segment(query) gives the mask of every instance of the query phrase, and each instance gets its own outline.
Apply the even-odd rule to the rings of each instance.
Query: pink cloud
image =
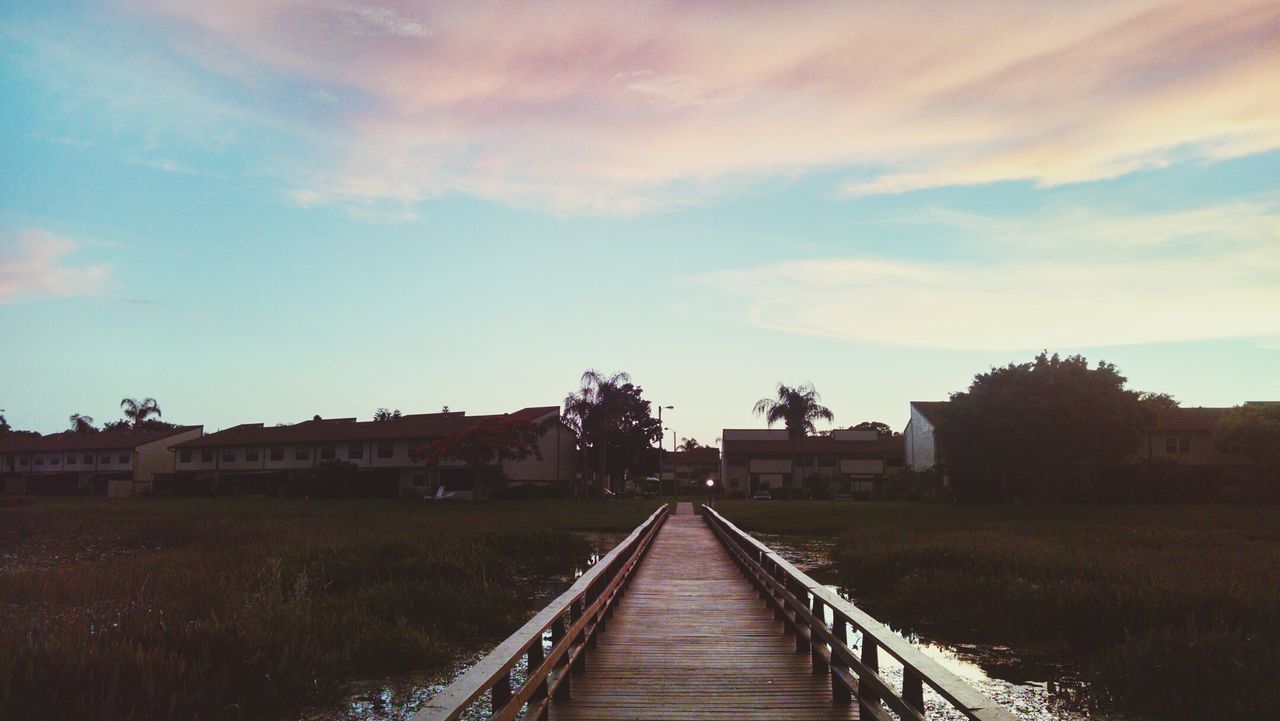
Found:
[[[1280,148],[1280,93],[1274,80],[1280,6],[1273,2],[1168,3],[1145,0],[1059,4],[981,3],[808,4],[592,3],[519,4],[229,0],[219,3],[135,0],[136,9],[169,25],[177,47],[210,71],[232,66],[231,80],[251,84],[246,68],[289,79],[338,100],[335,115],[290,120],[323,124],[326,153],[292,172],[300,197],[351,202],[409,202],[443,192],[462,192],[562,212],[632,212],[701,200],[771,175],[834,168],[858,174],[844,190],[858,195],[1023,178],[1048,185],[1106,178],[1183,159],[1230,157]]]
[[[74,252],[79,245],[74,241],[45,230],[35,229],[0,230],[0,305],[7,304],[21,296],[70,296],[96,292],[100,289],[107,273],[106,266],[73,266],[66,264],[66,257]]]

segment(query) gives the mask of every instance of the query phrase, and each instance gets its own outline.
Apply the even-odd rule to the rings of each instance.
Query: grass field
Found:
[[[78,719],[264,719],[330,695],[348,678],[436,668],[447,663],[460,649],[510,634],[539,605],[530,578],[568,574],[587,560],[591,546],[573,531],[629,531],[658,506],[656,502],[523,501],[472,505],[371,501],[292,501],[249,499],[39,499],[33,504],[0,508],[0,721]]]
[[[791,502],[718,502],[722,514],[750,531],[833,535],[841,578],[870,613],[898,627],[917,630],[942,641],[1051,646],[1095,669],[1095,685],[1112,705],[1166,719],[1232,719],[1269,717],[1280,703],[1280,508],[1233,506],[982,507],[923,504]]]

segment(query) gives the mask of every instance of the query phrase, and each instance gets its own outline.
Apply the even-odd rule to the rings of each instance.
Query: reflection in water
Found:
[[[413,674],[352,682],[348,685],[342,701],[334,706],[306,710],[294,718],[300,721],[408,721],[426,702],[448,686],[470,667],[488,653],[491,648],[475,649],[460,657],[447,669],[428,674]],[[627,535],[622,533],[579,533],[591,544],[592,550],[585,558],[574,559],[570,571],[562,575],[524,577],[517,582],[533,594],[532,607],[539,608],[567,589],[606,553]],[[490,702],[487,693],[464,713],[461,721],[478,721],[487,718]],[[513,688],[518,688],[526,679],[527,663],[523,657],[512,670]],[[544,652],[549,652],[551,644],[548,632],[543,638]]]
[[[1040,661],[1005,646],[941,644],[913,633],[902,635],[926,655],[1025,721],[1121,721],[1122,716],[1090,710],[1095,702],[1087,684],[1069,664]],[[855,602],[848,589],[838,584],[840,574],[830,563],[831,540],[797,536],[755,534],[764,542],[797,567],[847,600]],[[929,719],[963,720],[963,716],[926,685],[925,700]],[[881,652],[881,674],[892,687],[901,689],[902,668],[890,655]],[[855,632],[849,645],[861,649],[861,634]],[[826,611],[827,622],[833,620],[829,607]]]

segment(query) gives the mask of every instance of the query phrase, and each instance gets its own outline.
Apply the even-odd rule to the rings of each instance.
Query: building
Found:
[[[903,433],[906,468],[915,471],[926,471],[943,465],[941,452],[936,435],[936,428],[945,416],[950,401],[914,401],[909,404],[910,414],[909,421]]]
[[[1151,460],[1162,459],[1175,461],[1191,467],[1214,467],[1218,468],[1251,466],[1252,462],[1247,456],[1220,448],[1214,443],[1213,436],[1214,427],[1220,419],[1233,409],[1228,407],[1171,407],[1158,409],[1154,425],[1143,434],[1134,456],[1134,460]]]
[[[708,479],[719,481],[721,474],[720,449],[712,447],[701,447],[690,450],[663,453],[662,479],[668,482],[674,478],[677,485],[682,488],[696,485],[701,492],[703,483]]]
[[[834,430],[830,435],[808,436],[793,444],[786,430],[725,429],[722,435],[722,476],[727,494],[750,497],[758,489],[768,489],[775,496],[803,496],[805,478],[821,476],[833,481],[833,492],[864,493],[874,491],[882,480],[901,471],[903,467],[904,449],[902,436],[883,436],[871,430]]]
[[[339,468],[351,476],[349,494],[360,496],[435,496],[444,489],[467,489],[474,484],[475,471],[460,464],[443,463],[435,469],[409,457],[411,449],[476,427],[485,420],[506,417],[522,418],[544,427],[539,440],[540,458],[502,462],[502,469],[513,484],[569,483],[574,479],[576,435],[559,421],[559,406],[525,408],[510,414],[467,416],[463,411],[408,415],[389,420],[360,422],[353,418],[315,419],[291,425],[268,427],[260,423],[244,424],[176,444],[175,479],[179,489],[216,489],[221,492],[278,494],[307,472],[320,468]]]
[[[202,426],[183,426],[178,428],[159,430],[110,430],[93,433],[62,433],[45,436],[12,436],[0,439],[0,471],[6,492],[57,493],[105,493],[112,496],[127,496],[152,490],[154,481],[172,472],[174,464],[173,444],[201,437]]]

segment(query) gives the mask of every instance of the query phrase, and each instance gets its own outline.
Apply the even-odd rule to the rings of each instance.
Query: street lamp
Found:
[[[678,493],[678,475],[675,470],[675,465],[673,462],[673,485],[672,498],[675,499]],[[676,431],[672,428],[668,427],[664,427],[664,431],[668,430],[671,431],[673,440],[673,453],[677,452],[678,446],[676,439]]]
[[[707,493],[708,501],[707,503],[708,507],[713,507],[712,496],[715,485],[715,480],[708,478],[705,483],[707,489]]]
[[[660,426],[660,435],[658,446],[658,464],[659,494],[661,496],[663,485],[663,468],[662,463],[663,445],[663,441],[665,434],[661,432],[666,430],[662,423],[662,412],[664,408],[672,411],[674,407],[670,405],[664,406],[658,405],[658,419]],[[673,453],[675,450],[675,446],[673,442]]]

